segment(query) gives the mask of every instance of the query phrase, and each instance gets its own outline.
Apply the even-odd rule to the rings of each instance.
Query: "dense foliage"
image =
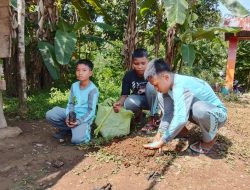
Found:
[[[110,97],[117,99],[120,94],[122,78],[126,69],[123,61],[124,43],[127,18],[130,4],[129,0],[59,0],[53,1],[45,0],[37,5],[36,1],[26,1],[26,20],[25,31],[26,63],[28,86],[28,103],[29,109],[28,118],[43,118],[46,111],[53,106],[58,105],[65,107],[67,100],[67,94],[71,84],[75,81],[75,61],[80,58],[87,58],[93,61],[95,66],[92,79],[99,89],[101,102]],[[161,1],[153,0],[137,0],[137,18],[136,22],[137,32],[137,47],[145,47],[149,52],[150,59],[156,57],[166,57],[166,50],[170,48],[167,43],[168,30],[173,26],[177,29],[173,40],[174,56],[173,71],[206,79],[212,86],[216,83],[223,84],[223,79],[219,76],[219,72],[225,72],[227,60],[227,42],[224,42],[223,33],[228,31],[233,33],[237,29],[226,29],[220,26],[221,16],[218,7],[218,0],[165,0]],[[15,64],[16,60],[17,49],[13,48],[10,70],[6,69],[7,87],[8,88],[4,101],[4,108],[7,115],[16,115],[18,105],[17,100],[13,95],[18,95],[17,88],[16,75],[17,69]],[[237,54],[236,77],[245,88],[250,87],[250,68],[248,51],[250,42],[241,42]],[[234,11],[238,14],[247,12],[240,7]],[[233,6],[229,3],[223,1],[228,8]],[[16,47],[16,39],[13,39],[13,47]]]

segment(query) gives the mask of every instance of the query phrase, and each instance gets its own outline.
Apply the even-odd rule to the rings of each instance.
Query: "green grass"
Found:
[[[55,88],[53,88],[49,91],[40,91],[32,94],[28,96],[27,100],[28,108],[27,118],[30,119],[42,119],[44,118],[47,111],[55,106],[66,107],[67,102],[68,98],[69,90],[63,91],[59,90]],[[18,116],[18,99],[16,98],[12,98],[4,96],[4,112],[6,116],[10,117],[14,117]]]

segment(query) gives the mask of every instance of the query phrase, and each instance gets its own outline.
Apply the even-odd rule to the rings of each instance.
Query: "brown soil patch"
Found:
[[[102,188],[123,190],[132,189],[140,190],[153,189],[209,189],[249,189],[250,185],[250,141],[249,137],[250,133],[250,104],[226,103],[229,110],[229,119],[225,126],[219,131],[219,138],[211,154],[207,155],[208,156],[195,154],[188,149],[187,145],[199,139],[200,135],[198,128],[193,125],[189,125],[190,132],[188,140],[175,140],[165,146],[162,153],[156,151],[144,150],[142,145],[151,141],[152,136],[135,133],[125,138],[115,139],[111,142],[103,145],[94,144],[87,146],[73,146],[68,143],[60,143],[51,137],[55,131],[44,121],[28,121],[8,120],[9,125],[19,127],[24,131],[21,135],[15,138],[4,139],[0,141],[0,151],[1,155],[0,160],[0,178],[1,190],[8,189],[14,190],[21,189],[27,189],[90,190]]]

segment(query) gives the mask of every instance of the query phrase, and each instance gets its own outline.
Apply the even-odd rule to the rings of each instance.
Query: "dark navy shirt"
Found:
[[[145,94],[145,90],[147,82],[147,79],[146,81],[142,75],[141,77],[136,74],[135,70],[132,70],[127,72],[126,73],[123,79],[122,84],[122,91],[121,95],[128,95],[132,94],[139,95],[143,95]]]

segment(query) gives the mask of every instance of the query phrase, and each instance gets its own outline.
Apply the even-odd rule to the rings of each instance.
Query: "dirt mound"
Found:
[[[183,139],[175,139],[170,143],[167,144],[163,147],[161,152],[158,150],[150,150],[144,149],[142,145],[148,143],[152,141],[152,138],[148,138],[140,136],[137,136],[133,137],[127,138],[121,141],[113,141],[110,146],[105,147],[103,150],[107,153],[116,156],[116,159],[121,160],[124,164],[125,168],[131,165],[134,165],[138,167],[148,165],[155,166],[159,164],[156,164],[162,161],[164,162],[172,158],[176,153],[176,151],[179,152],[183,151],[187,148],[188,144],[187,140]]]

